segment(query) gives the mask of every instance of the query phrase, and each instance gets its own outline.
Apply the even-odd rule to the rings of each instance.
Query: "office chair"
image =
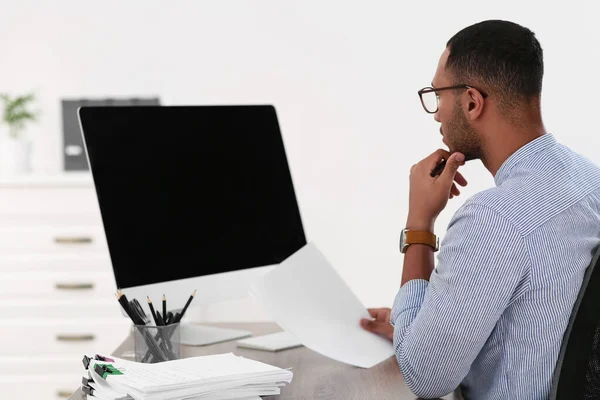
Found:
[[[600,245],[596,250],[589,266],[586,271],[579,294],[573,308],[569,323],[564,335],[557,363],[554,371],[552,388],[550,400],[583,400],[600,399],[600,260]]]

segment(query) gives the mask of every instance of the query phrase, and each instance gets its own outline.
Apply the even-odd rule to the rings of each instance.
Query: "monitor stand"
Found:
[[[250,331],[234,329],[216,327],[204,325],[182,322],[180,326],[180,342],[182,345],[197,346],[202,346],[253,336]]]

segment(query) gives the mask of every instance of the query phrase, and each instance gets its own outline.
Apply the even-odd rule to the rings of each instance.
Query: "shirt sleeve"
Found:
[[[438,265],[433,271],[429,281],[418,279],[405,283],[398,292],[393,306],[390,323],[395,327],[393,341],[397,360],[406,383],[417,396],[428,398],[445,396],[460,385],[519,285],[527,279],[530,263],[523,237],[508,220],[486,206],[470,204],[460,208],[450,222],[438,254]]]

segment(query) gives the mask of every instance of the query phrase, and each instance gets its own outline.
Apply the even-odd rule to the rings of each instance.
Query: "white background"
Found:
[[[163,104],[273,104],[277,108],[308,239],[314,241],[366,306],[390,306],[399,285],[402,258],[397,249],[398,235],[406,219],[409,167],[442,145],[436,121],[422,110],[416,91],[430,83],[447,40],[461,28],[485,19],[507,19],[524,25],[536,32],[544,50],[546,68],[542,103],[546,127],[563,143],[600,163],[600,131],[597,124],[600,62],[596,2],[505,1],[501,2],[417,1],[170,1],[143,0],[131,1],[0,1],[0,92],[18,94],[34,89],[40,98],[41,121],[29,131],[35,139],[34,166],[37,173],[56,173],[62,169],[60,98],[159,95]],[[494,184],[492,177],[477,160],[462,170],[470,183],[461,197],[452,200],[437,222],[437,234],[442,235],[451,216],[467,197]]]

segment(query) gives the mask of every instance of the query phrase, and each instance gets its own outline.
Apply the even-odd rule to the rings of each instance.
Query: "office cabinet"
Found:
[[[66,399],[81,380],[83,354],[113,351],[128,333],[132,324],[123,317],[114,295],[115,283],[92,179],[88,174],[75,173],[69,176],[42,177],[31,176],[0,179],[0,338],[0,385],[3,391],[2,398],[37,399]]]

